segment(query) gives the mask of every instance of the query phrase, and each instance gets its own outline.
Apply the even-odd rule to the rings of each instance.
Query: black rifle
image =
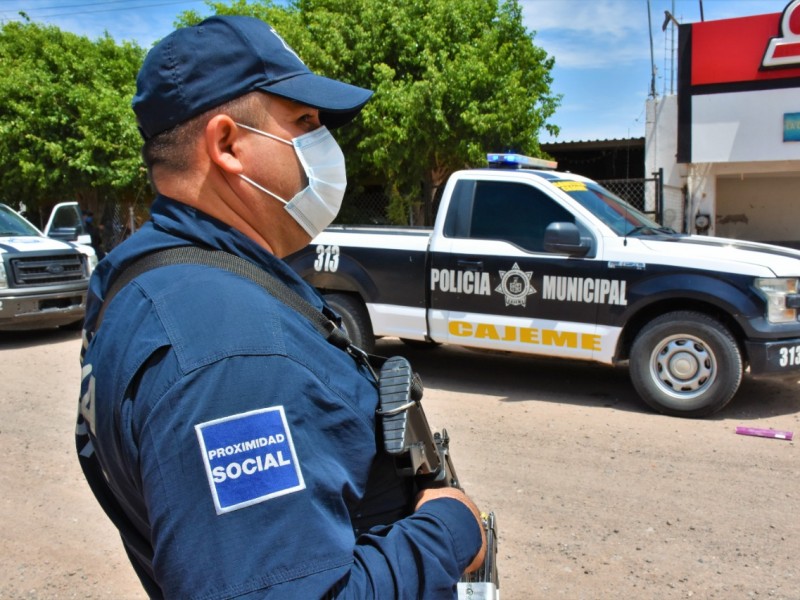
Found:
[[[401,476],[414,477],[419,489],[447,487],[462,489],[452,463],[449,448],[449,437],[445,429],[434,434],[431,430],[421,404],[423,386],[419,376],[413,372],[409,362],[403,357],[396,356],[388,359],[380,368],[380,407],[378,413],[382,420],[384,448],[394,459],[396,471]],[[496,560],[497,550],[496,523],[494,513],[482,513],[481,517],[487,540],[487,551],[482,566],[473,573],[463,575],[458,585],[459,598],[467,598],[493,600],[498,597],[499,580]]]

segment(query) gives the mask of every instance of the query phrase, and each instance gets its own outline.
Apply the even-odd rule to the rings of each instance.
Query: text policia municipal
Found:
[[[542,279],[542,299],[575,302],[620,305],[627,305],[626,288],[627,281],[611,279],[551,276],[545,275]],[[432,269],[431,274],[431,290],[452,293],[488,296],[493,292],[489,272],[464,271],[449,269]]]

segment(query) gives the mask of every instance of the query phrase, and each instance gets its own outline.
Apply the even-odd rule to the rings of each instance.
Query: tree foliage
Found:
[[[2,199],[15,205],[24,203],[31,208],[96,192],[120,199],[135,194],[145,182],[139,153],[141,141],[130,105],[135,88],[135,77],[144,56],[144,50],[129,42],[118,45],[108,35],[95,41],[53,27],[30,23],[9,22],[0,27],[0,167],[3,173]]]

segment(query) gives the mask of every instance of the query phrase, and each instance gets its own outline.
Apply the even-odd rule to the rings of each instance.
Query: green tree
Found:
[[[129,198],[137,193],[146,182],[139,153],[141,142],[130,105],[135,88],[135,77],[145,54],[143,49],[128,41],[118,46],[108,35],[95,41],[53,27],[30,23],[9,22],[0,27],[0,169],[4,175],[2,199],[17,205],[21,202],[33,209],[64,199],[85,198],[94,194],[117,199]]]
[[[369,38],[354,45],[366,60],[372,48],[379,50],[373,61],[372,87],[377,91],[363,118],[369,133],[357,146],[374,168],[389,173],[396,186],[392,207],[395,221],[422,200],[424,224],[431,224],[433,197],[453,171],[469,166],[485,165],[485,153],[511,148],[533,156],[539,156],[538,132],[544,127],[556,130],[545,123],[558,106],[558,99],[549,93],[554,60],[533,44],[533,35],[523,27],[520,6],[516,0],[500,3],[496,0],[418,1],[393,0],[379,3],[365,1],[364,27],[371,32]]]

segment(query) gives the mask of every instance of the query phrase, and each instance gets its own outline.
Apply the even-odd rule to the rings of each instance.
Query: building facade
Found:
[[[782,13],[680,25],[679,34],[677,94],[648,100],[645,160],[647,172],[664,169],[664,224],[683,231],[800,247],[800,0],[791,0]]]

